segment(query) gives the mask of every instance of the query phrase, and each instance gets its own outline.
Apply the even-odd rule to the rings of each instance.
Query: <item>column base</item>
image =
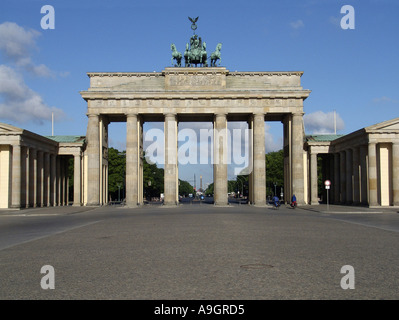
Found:
[[[89,206],[98,207],[100,206],[100,203],[98,202],[96,203],[88,203],[85,205],[91,207]],[[60,206],[64,206],[62,205],[57,205]]]
[[[72,206],[76,207],[83,206],[81,205],[83,204],[79,203],[74,204],[76,203],[72,204]]]
[[[315,205],[319,205],[320,204],[317,200],[316,202],[310,202],[310,205],[315,206]]]

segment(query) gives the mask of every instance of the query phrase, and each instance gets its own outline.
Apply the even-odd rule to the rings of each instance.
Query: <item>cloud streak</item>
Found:
[[[53,76],[51,70],[43,64],[37,65],[33,63],[31,56],[33,50],[37,50],[36,39],[41,35],[38,31],[31,29],[32,30],[27,30],[13,22],[5,22],[0,25],[0,51],[6,60],[27,71],[37,76],[44,77],[48,77]]]
[[[0,65],[0,118],[14,121],[18,123],[24,123],[31,121],[41,124],[45,121],[50,121],[53,112],[56,121],[64,118],[65,116],[64,112],[60,109],[47,106],[43,101],[40,95],[28,87],[25,83],[22,76],[10,67],[4,65]]]
[[[305,114],[303,118],[304,119],[304,123],[306,134],[312,133],[315,134],[334,134],[334,112],[325,113],[322,111],[316,111],[316,112]],[[345,125],[343,120],[337,112],[336,117],[336,130],[339,131],[344,129]]]

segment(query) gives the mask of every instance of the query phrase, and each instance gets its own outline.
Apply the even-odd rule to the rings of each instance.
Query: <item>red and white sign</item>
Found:
[[[329,180],[325,180],[324,184],[326,189],[330,189],[331,183],[331,181]]]

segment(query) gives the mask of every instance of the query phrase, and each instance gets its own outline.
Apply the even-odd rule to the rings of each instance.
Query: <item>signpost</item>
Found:
[[[327,212],[329,209],[329,190],[331,185],[331,181],[329,180],[325,180],[324,184],[325,186],[326,191],[327,189]]]

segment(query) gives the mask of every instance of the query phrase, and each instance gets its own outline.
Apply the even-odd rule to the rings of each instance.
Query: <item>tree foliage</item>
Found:
[[[278,197],[282,189],[280,188],[284,186],[284,153],[282,148],[281,150],[274,152],[269,152],[266,156],[266,191],[267,195],[271,195],[275,193],[275,188],[274,184],[276,184],[276,189]]]

